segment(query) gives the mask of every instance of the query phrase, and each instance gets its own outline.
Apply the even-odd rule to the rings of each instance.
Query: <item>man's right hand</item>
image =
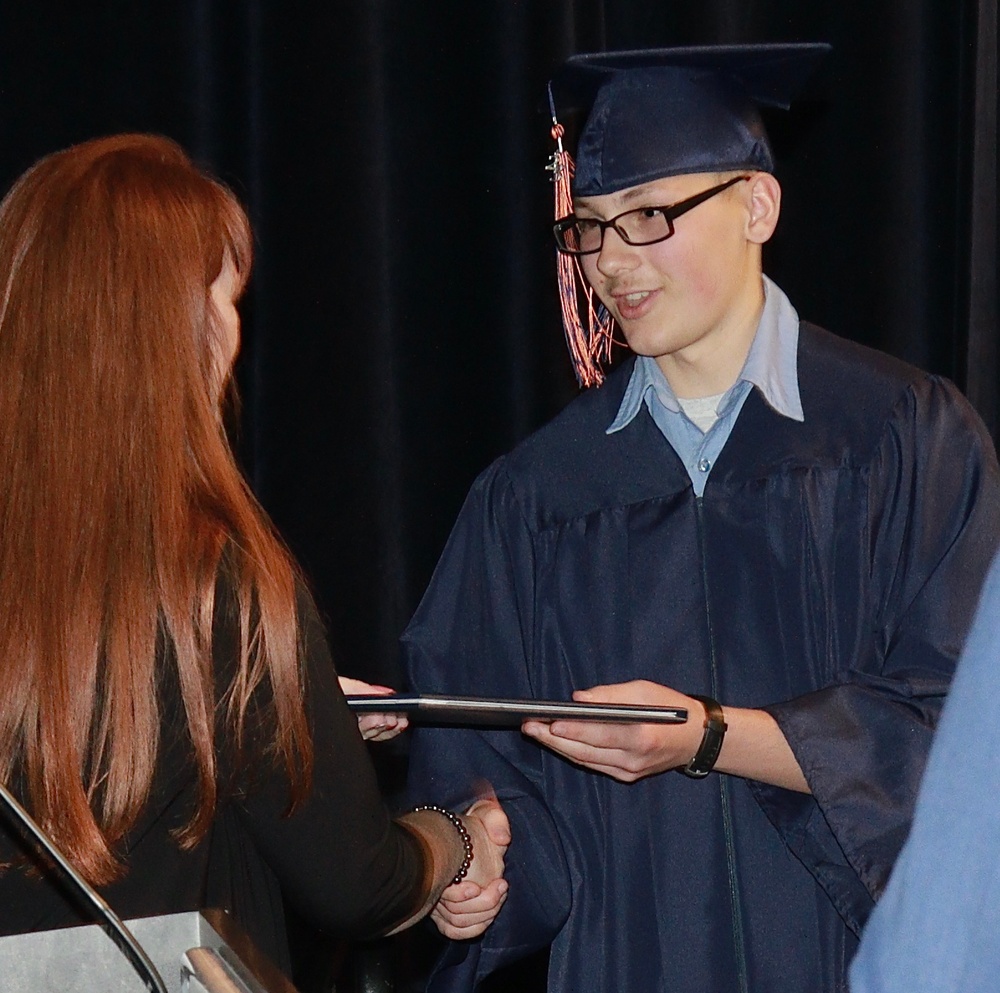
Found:
[[[503,878],[504,857],[511,838],[509,822],[498,801],[492,798],[478,801],[470,807],[464,816],[464,822],[472,838],[474,855],[467,877],[459,883],[448,886],[431,912],[431,916],[439,930],[445,936],[456,941],[480,936],[494,920],[506,899],[508,884]]]

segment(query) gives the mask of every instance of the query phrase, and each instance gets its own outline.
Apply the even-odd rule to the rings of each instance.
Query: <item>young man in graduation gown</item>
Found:
[[[756,103],[786,101],[823,46],[760,46],[578,56],[555,81],[556,103],[582,94],[593,106],[578,141],[571,215],[555,226],[560,249],[573,259],[635,354],[476,480],[403,644],[412,687],[420,692],[658,704],[688,708],[686,725],[527,722],[522,730],[424,729],[413,738],[411,777],[419,792],[451,806],[471,797],[478,777],[491,781],[511,820],[507,902],[481,941],[451,945],[429,988],[470,990],[488,972],[551,943],[548,985],[553,993],[670,991],[674,993],[819,993],[843,989],[858,935],[906,835],[932,732],[1000,530],[1000,491],[993,444],[954,385],[800,321],[790,300],[761,271],[761,249],[779,220],[780,192]],[[600,341],[573,345],[585,360]]]

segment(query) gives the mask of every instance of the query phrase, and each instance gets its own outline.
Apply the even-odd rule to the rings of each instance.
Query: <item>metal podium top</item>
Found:
[[[290,981],[256,950],[239,927],[222,911],[210,910],[134,919],[125,923],[158,969],[170,993],[200,993],[211,988],[192,966],[190,959],[186,964],[187,978],[182,982],[182,965],[189,950],[202,947],[215,954],[203,957],[222,961],[218,990],[235,993],[297,993]],[[0,938],[0,989],[7,993],[142,993],[146,986],[127,960],[99,925],[87,925]]]

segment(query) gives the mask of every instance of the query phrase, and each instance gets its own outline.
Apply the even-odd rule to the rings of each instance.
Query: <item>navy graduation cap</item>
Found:
[[[761,104],[788,108],[792,97],[821,58],[831,49],[827,44],[760,44],[671,48],[587,54],[570,57],[551,82],[556,108],[590,109],[578,142],[573,193],[579,197],[610,193],[671,175],[746,169],[773,171],[773,159],[758,109]]]
[[[699,172],[774,171],[773,157],[758,109],[762,104],[788,108],[792,97],[831,46],[823,43],[780,43],[772,44],[683,47],[584,54],[570,57],[548,84],[553,136],[558,146],[550,167],[556,186],[556,218],[572,213],[572,197],[608,194],[670,176]],[[559,285],[566,339],[578,380],[582,386],[599,385],[604,379],[601,364],[609,360],[613,329],[609,313],[596,301],[574,258],[559,254]],[[564,132],[557,113],[579,111],[588,115],[577,142],[575,164],[562,144]]]

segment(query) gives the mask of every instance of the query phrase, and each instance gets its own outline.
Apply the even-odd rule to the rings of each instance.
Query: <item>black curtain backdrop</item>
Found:
[[[84,138],[126,129],[168,133],[233,186],[249,208],[257,236],[257,267],[244,309],[244,347],[237,371],[244,400],[239,447],[257,492],[305,567],[330,626],[334,654],[343,672],[397,685],[396,640],[424,587],[474,474],[569,402],[577,391],[563,352],[555,291],[544,83],[564,57],[578,51],[680,44],[824,40],[835,49],[790,113],[768,115],[784,191],[783,217],[764,264],[806,318],[956,380],[996,433],[998,428],[997,139],[997,0],[384,0],[269,2],[99,0],[77,3],[0,3],[0,181],[5,187],[38,156]]]
[[[132,128],[171,134],[234,187],[251,211],[257,236],[257,269],[244,309],[244,348],[237,372],[244,398],[240,450],[258,493],[306,568],[329,622],[336,658],[345,672],[396,683],[396,639],[420,596],[474,473],[557,411],[577,391],[563,353],[555,292],[544,83],[563,58],[575,51],[688,43],[827,40],[835,49],[791,112],[768,115],[785,195],[783,217],[765,264],[805,317],[954,379],[997,430],[997,0],[657,0],[374,0],[312,3],[96,0],[88,4],[8,3],[0,6],[0,176],[4,187],[39,155],[90,136]]]

